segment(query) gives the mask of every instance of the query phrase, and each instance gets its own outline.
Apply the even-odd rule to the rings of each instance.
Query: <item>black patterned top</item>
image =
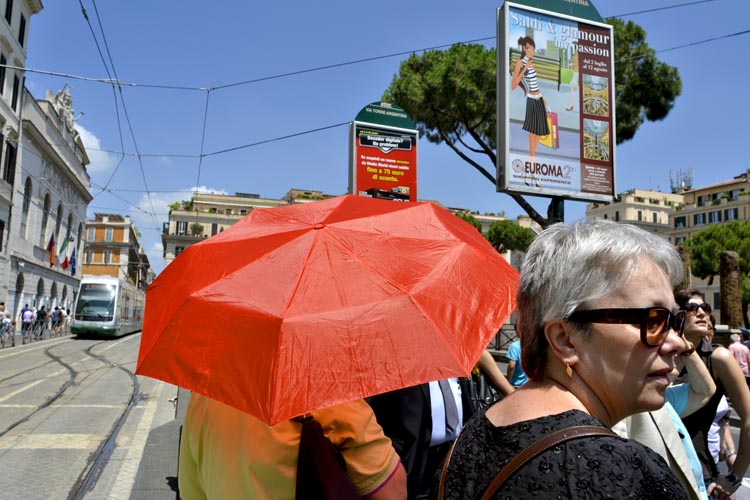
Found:
[[[679,481],[659,455],[637,442],[614,436],[595,436],[572,439],[546,450],[532,460],[506,481],[492,498],[497,499],[658,499],[680,500],[689,498]],[[586,425],[607,426],[593,417],[576,409],[562,413],[497,428],[482,414],[475,415],[462,431],[450,461],[446,482],[445,499],[456,500],[479,499],[503,466],[514,456],[547,433],[575,426]],[[437,484],[433,490],[433,498],[437,498]]]

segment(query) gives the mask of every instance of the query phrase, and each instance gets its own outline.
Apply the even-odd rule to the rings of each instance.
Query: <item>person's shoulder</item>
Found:
[[[711,354],[711,358],[713,362],[727,363],[732,362],[736,363],[733,353],[727,348],[720,345],[714,345],[713,350]]]

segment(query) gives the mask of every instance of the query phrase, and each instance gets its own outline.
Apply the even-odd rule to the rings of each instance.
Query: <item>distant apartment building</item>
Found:
[[[595,202],[588,205],[586,209],[586,216],[612,220],[618,222],[622,222],[638,226],[647,231],[658,234],[668,239],[671,230],[670,221],[670,215],[675,208],[680,206],[684,203],[682,194],[640,189],[632,189],[618,195],[612,203]]]
[[[670,214],[671,240],[674,244],[678,244],[685,241],[699,231],[713,225],[736,221],[743,221],[750,220],[750,172],[745,172],[730,180],[698,188],[691,188],[683,193],[684,197],[684,204],[678,207]],[[716,309],[720,309],[720,280],[718,275],[709,284],[709,280],[702,280],[692,276],[692,286],[702,292],[705,296],[705,300]]]
[[[261,198],[259,194],[237,192],[233,195],[202,193],[194,193],[190,199],[176,204],[169,210],[169,221],[163,224],[162,238],[165,266],[168,265],[188,247],[206,238],[220,233],[247,215],[256,208],[269,208],[286,205],[304,203],[332,197],[319,191],[292,189],[280,199]]]
[[[735,221],[750,220],[750,172],[743,173],[730,180],[698,188],[692,187],[692,171],[685,174],[681,172],[672,180],[672,193],[635,189],[622,193],[611,203],[592,203],[587,206],[586,213],[587,217],[598,217],[633,224],[663,236],[676,245],[684,242],[697,232],[712,225]],[[720,281],[717,275],[711,282],[692,276],[691,281],[693,287],[704,293],[706,300],[717,310],[720,306]]]
[[[706,228],[710,225],[743,220],[750,220],[750,184],[749,173],[745,172],[727,181],[703,187],[691,189],[683,193],[684,203],[676,210],[670,214],[670,224],[672,241],[677,244],[684,241],[698,231]]]
[[[139,242],[137,230],[129,217],[116,214],[104,214],[96,213],[94,219],[86,220],[86,244],[82,264],[83,275],[118,277],[129,282],[135,286],[144,289],[150,282],[152,275],[149,261]]]

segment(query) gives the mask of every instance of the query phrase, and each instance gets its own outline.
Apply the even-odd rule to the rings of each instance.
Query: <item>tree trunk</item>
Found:
[[[683,262],[684,272],[684,277],[682,282],[677,288],[677,290],[687,289],[692,288],[691,279],[691,270],[690,253],[689,249],[685,246],[680,245],[677,248],[680,256]]]
[[[738,253],[733,251],[720,252],[720,286],[721,308],[721,323],[729,326],[729,328],[738,328],[743,325],[741,301],[740,276],[740,263]]]

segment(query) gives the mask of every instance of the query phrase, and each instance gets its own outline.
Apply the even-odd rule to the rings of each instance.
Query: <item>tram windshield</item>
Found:
[[[75,312],[75,319],[89,321],[112,321],[114,314],[116,291],[116,285],[100,283],[82,283]]]

